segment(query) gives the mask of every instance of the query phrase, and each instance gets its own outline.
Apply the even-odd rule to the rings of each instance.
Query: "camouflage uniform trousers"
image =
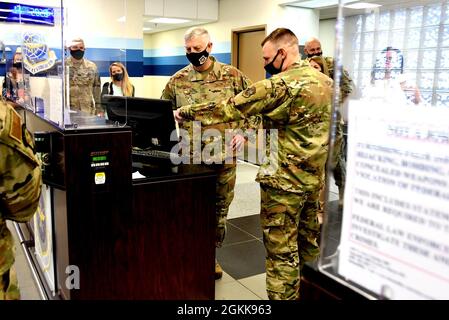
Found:
[[[333,156],[331,166],[333,170],[333,174],[335,182],[339,190],[339,205],[343,204],[344,193],[346,174],[346,148],[343,130],[343,126],[340,122],[337,126]]]
[[[341,208],[343,204],[345,183],[346,177],[346,143],[342,124],[337,125],[334,147],[331,161],[330,165],[331,169],[334,179],[339,191],[339,207]],[[325,199],[325,187],[324,185],[320,193],[320,206],[324,209]],[[321,212],[319,216],[320,223],[322,223],[324,219]]]
[[[4,270],[0,270],[0,300],[20,300],[20,293],[17,279],[15,270],[13,266],[8,269]],[[11,248],[11,243],[13,243],[12,236],[10,232],[7,228],[5,223],[0,223],[0,252],[4,253],[8,252],[13,254],[11,255],[5,255],[9,257],[14,257],[15,246]],[[9,259],[6,264],[6,266],[13,262],[13,258]],[[6,258],[1,256],[0,255],[0,260]],[[2,261],[0,261],[0,265],[2,265]],[[6,248],[3,246],[7,246]]]
[[[236,179],[236,164],[215,164],[209,166],[214,169],[217,175],[216,190],[216,246],[217,248],[221,247],[225,237],[226,231],[226,224],[229,207],[234,197],[234,190]]]
[[[267,254],[266,259],[266,284],[267,294],[270,300],[299,300],[300,272],[305,262],[315,260],[319,255],[318,239],[320,231],[320,226],[318,220],[318,213],[321,209],[319,202],[319,189],[315,192],[302,194],[298,194],[269,187],[261,184],[261,224],[263,232],[263,239]]]

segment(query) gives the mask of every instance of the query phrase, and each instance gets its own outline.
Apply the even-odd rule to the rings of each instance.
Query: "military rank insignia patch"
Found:
[[[11,108],[10,112],[11,114],[11,118],[9,136],[20,143],[22,143],[22,130],[21,119],[19,115],[13,110]]]
[[[245,90],[244,90],[242,94],[245,98],[249,98],[250,97],[256,93],[256,88],[254,87],[250,87]]]

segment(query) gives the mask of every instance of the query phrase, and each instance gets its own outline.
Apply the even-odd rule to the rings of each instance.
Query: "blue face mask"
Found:
[[[274,67],[274,62],[279,54],[280,50],[278,50],[275,56],[271,62],[264,66],[265,71],[270,74],[273,75],[280,73],[282,70],[282,68],[285,58],[283,59],[281,64],[279,68]]]

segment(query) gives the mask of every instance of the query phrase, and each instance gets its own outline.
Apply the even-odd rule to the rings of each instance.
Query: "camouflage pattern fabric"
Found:
[[[270,78],[257,82],[238,95],[218,103],[212,102],[180,107],[180,113],[183,118],[200,120],[205,125],[240,120],[250,115],[263,114],[263,128],[268,129],[278,129],[278,151],[274,159],[270,159],[270,148],[267,146],[267,160],[261,166],[257,176],[257,181],[273,188],[296,193],[318,190],[323,184],[324,168],[327,158],[332,86],[332,80],[312,67],[306,60],[295,63],[287,70]]]
[[[319,252],[317,240],[319,232],[318,214],[321,210],[319,203],[319,194],[324,184],[324,174],[328,148],[328,140],[331,110],[332,80],[328,77],[310,66],[307,61],[300,61],[292,65],[285,71],[268,79],[257,82],[241,93],[234,97],[218,103],[206,103],[182,107],[179,112],[183,118],[200,120],[205,125],[242,119],[252,114],[263,114],[264,129],[278,129],[278,150],[271,150],[267,146],[267,161],[261,165],[256,179],[261,185],[261,222],[264,234],[264,242],[267,253],[266,267],[267,275],[267,293],[270,299],[299,299],[300,266],[305,262],[315,258]],[[270,159],[270,150],[274,158]]]
[[[65,61],[68,68],[69,78],[70,102],[70,109],[78,111],[82,111],[92,115],[96,115],[99,113],[104,111],[101,105],[100,95],[101,91],[100,87],[101,85],[99,74],[96,65],[91,61],[84,59],[80,62],[74,62],[72,56]]]
[[[161,97],[172,101],[173,110],[175,110],[183,105],[206,102],[219,101],[231,97],[246,89],[252,82],[240,71],[232,66],[221,63],[212,56],[209,56],[213,63],[210,69],[203,72],[198,72],[194,70],[191,64],[180,70],[172,76],[166,85]],[[225,237],[227,212],[234,196],[234,189],[236,177],[236,168],[235,159],[233,164],[218,164],[224,162],[226,155],[224,151],[225,145],[224,137],[225,130],[232,130],[244,126],[243,122],[233,122],[235,123],[223,124],[201,128],[201,134],[207,129],[216,129],[220,134],[207,141],[202,143],[200,151],[207,147],[211,150],[216,150],[212,144],[220,144],[222,151],[220,155],[210,155],[215,159],[217,164],[211,165],[217,174],[217,181],[216,190],[217,194],[216,205],[217,233],[216,240],[216,247],[220,247]],[[187,122],[180,126],[180,127],[188,131],[190,137],[193,137],[193,126],[192,122]],[[192,138],[190,142],[191,160],[196,159],[201,159],[201,155],[194,153],[193,143]],[[208,161],[211,159],[202,159]]]
[[[14,262],[14,244],[12,236],[6,225],[7,219],[19,222],[24,222],[29,220],[36,211],[39,201],[41,186],[41,172],[38,160],[33,151],[34,143],[29,133],[23,126],[21,118],[11,106],[0,100],[0,217],[0,299],[7,299],[18,298],[18,287],[14,272],[9,272]]]
[[[217,248],[222,246],[225,237],[226,231],[226,221],[229,207],[234,197],[234,191],[236,179],[236,165],[232,164],[226,165],[213,165],[212,166],[217,174],[216,191],[216,239],[215,243]]]
[[[343,134],[343,129],[344,123],[342,118],[340,109],[346,99],[353,90],[353,82],[348,73],[343,67],[340,85],[340,105],[337,111],[337,119],[338,123],[336,129],[335,141],[334,146],[334,151],[331,160],[331,169],[333,173],[336,185],[338,186],[339,192],[339,202],[341,206],[343,203],[345,182],[346,178],[346,155],[345,151],[346,149]],[[332,57],[322,57],[329,73],[329,77],[334,78],[334,61]]]
[[[317,215],[322,209],[319,203],[319,192],[298,194],[268,187],[261,184],[261,212],[260,216],[264,243],[267,252],[266,261],[266,283],[267,293],[270,300],[299,300],[300,272],[305,262],[311,261],[318,257],[320,252],[318,242],[320,227]]]
[[[340,85],[340,103],[343,103],[349,95],[353,90],[354,86],[353,82],[349,75],[348,71],[343,68],[343,72]],[[325,63],[326,63],[327,69],[329,73],[328,77],[334,78],[334,59],[331,57],[321,57],[323,58]]]

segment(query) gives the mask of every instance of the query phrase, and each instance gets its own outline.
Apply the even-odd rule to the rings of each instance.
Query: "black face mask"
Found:
[[[23,66],[22,62],[15,62],[17,63],[13,63],[13,67],[18,69],[22,69]]]
[[[265,71],[271,75],[274,75],[279,73],[282,72],[282,67],[285,59],[283,59],[281,64],[279,68],[274,67],[274,62],[279,54],[280,50],[278,50],[275,56],[271,62],[264,66]]]
[[[322,56],[322,51],[318,52],[320,53],[308,54],[307,53],[307,57],[310,58],[316,56]]]
[[[194,52],[190,53],[186,53],[186,56],[189,61],[195,66],[198,67],[202,65],[206,62],[209,55],[209,54],[206,49],[208,48],[206,47],[203,51],[198,53]]]
[[[113,75],[112,76],[113,80],[118,81],[124,80],[123,79],[124,76],[123,73],[117,73]]]
[[[75,59],[80,60],[82,59],[84,55],[84,51],[80,50],[70,50],[70,52],[71,56]]]

